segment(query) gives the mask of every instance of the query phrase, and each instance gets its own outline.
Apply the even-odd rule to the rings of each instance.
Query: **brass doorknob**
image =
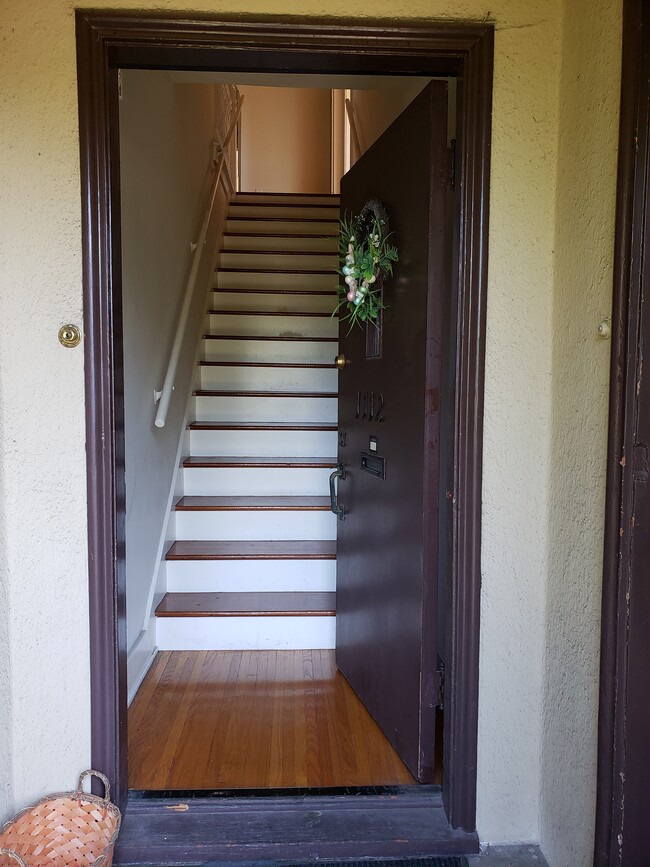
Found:
[[[335,364],[338,370],[342,370],[347,364],[347,360],[343,354],[338,354],[335,359]]]

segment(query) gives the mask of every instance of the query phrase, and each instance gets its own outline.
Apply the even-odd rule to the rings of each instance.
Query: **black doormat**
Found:
[[[462,856],[428,856],[426,857],[409,857],[390,859],[381,859],[371,858],[359,860],[341,860],[285,861],[255,861],[233,862],[216,861],[204,862],[194,867],[315,867],[316,864],[320,867],[469,867],[467,859]],[[123,867],[130,867],[130,865],[123,865]]]
[[[346,860],[326,861],[318,859],[313,861],[255,861],[231,862],[217,861],[203,862],[189,867],[315,867],[316,864],[320,867],[469,867],[467,859],[462,856],[428,856],[426,857],[410,857],[391,859],[379,859],[371,858],[359,860]],[[123,864],[119,867],[138,867],[138,865]]]

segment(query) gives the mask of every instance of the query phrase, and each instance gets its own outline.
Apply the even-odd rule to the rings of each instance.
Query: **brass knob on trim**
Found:
[[[347,363],[347,360],[343,354],[338,354],[335,359],[335,364],[338,370],[343,370]]]
[[[68,348],[73,348],[79,345],[81,341],[81,332],[78,326],[70,324],[66,324],[61,327],[58,334],[59,340],[62,345]]]

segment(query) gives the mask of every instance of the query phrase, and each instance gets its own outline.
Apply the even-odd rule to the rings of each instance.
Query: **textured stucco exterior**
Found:
[[[495,2],[432,0],[304,0],[299,10],[290,2],[248,0],[247,14],[415,18],[491,19],[496,26],[488,302],[478,792],[479,833],[487,841],[542,840],[553,867],[589,865],[594,804],[595,696],[608,348],[594,339],[598,322],[609,310],[621,2],[499,0]],[[81,227],[73,4],[59,0],[37,0],[23,5],[0,0],[0,312],[4,326],[0,350],[0,546],[1,618],[11,613],[11,628],[0,639],[0,683],[9,683],[9,701],[0,713],[8,718],[12,762],[0,761],[0,818],[39,794],[71,785],[90,755],[83,351],[62,349],[55,336],[61,323],[82,320]],[[235,0],[141,0],[138,9],[230,14],[245,11]],[[111,8],[128,9],[132,4],[112,0]],[[558,791],[567,810],[551,801]]]
[[[597,334],[598,323],[611,317],[612,265],[614,243],[615,175],[618,134],[621,34],[619,5],[608,0],[575,0],[566,7],[563,32],[556,221],[552,354],[552,400],[549,511],[550,548],[547,598],[542,757],[541,842],[551,864],[584,864],[594,837],[594,813],[585,814],[583,803],[595,803],[597,722],[603,523],[608,381],[610,342]]]

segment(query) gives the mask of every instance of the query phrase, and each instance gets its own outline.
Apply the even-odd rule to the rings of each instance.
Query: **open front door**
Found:
[[[439,695],[437,638],[438,602],[440,439],[444,357],[450,346],[446,313],[449,304],[445,262],[445,207],[448,183],[447,119],[447,82],[434,81],[416,98],[341,181],[341,214],[356,215],[373,198],[384,204],[400,257],[384,287],[385,312],[379,342],[357,326],[349,335],[346,321],[340,325],[340,350],[346,361],[339,378],[339,462],[345,464],[345,477],[338,482],[339,502],[346,516],[338,522],[337,575],[337,664],[414,776],[422,782],[432,782],[435,756],[435,718]]]

